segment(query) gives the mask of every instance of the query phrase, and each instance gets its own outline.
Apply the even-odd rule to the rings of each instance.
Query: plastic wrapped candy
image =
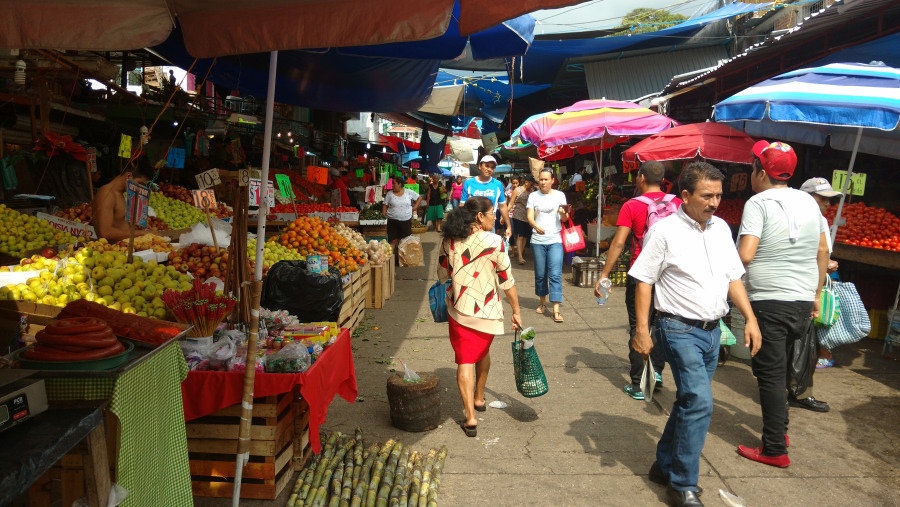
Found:
[[[266,372],[273,373],[297,373],[305,371],[311,364],[311,360],[310,355],[307,349],[302,343],[296,342],[292,342],[287,345],[277,352],[266,357],[265,368]]]

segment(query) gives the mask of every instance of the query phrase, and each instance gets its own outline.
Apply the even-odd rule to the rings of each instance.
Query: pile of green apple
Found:
[[[276,263],[283,260],[306,260],[304,256],[294,249],[286,247],[276,242],[265,242],[263,254],[263,272],[264,274]],[[247,248],[248,258],[250,259],[251,267],[255,265],[257,240],[254,238],[248,240]]]
[[[15,257],[21,257],[27,251],[51,247],[55,248],[59,245],[74,243],[76,239],[72,235],[53,228],[46,220],[23,214],[0,204],[0,253]]]
[[[0,287],[0,299],[29,301],[56,306],[65,306],[68,302],[81,299],[97,302],[113,309],[142,316],[171,320],[171,316],[160,296],[167,289],[186,291],[192,287],[190,276],[179,272],[174,268],[160,265],[154,260],[146,262],[136,256],[131,263],[127,263],[127,254],[119,252],[98,253],[89,248],[83,248],[60,260],[47,259],[37,255],[23,261],[11,271],[41,271],[24,283]]]
[[[159,192],[153,192],[150,197],[149,204],[154,210],[157,217],[167,224],[171,229],[181,229],[188,228],[197,223],[206,221],[206,216],[204,212],[182,201],[166,197]]]

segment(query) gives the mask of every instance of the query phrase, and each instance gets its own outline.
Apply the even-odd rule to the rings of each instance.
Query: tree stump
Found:
[[[422,382],[404,382],[402,374],[396,373],[387,379],[387,392],[392,424],[399,429],[411,432],[420,432],[434,429],[439,425],[441,414],[441,401],[439,379],[435,374],[429,372],[419,373]]]

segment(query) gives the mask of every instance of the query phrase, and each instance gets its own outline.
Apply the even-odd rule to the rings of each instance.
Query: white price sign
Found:
[[[212,169],[196,175],[195,178],[200,189],[205,189],[217,185],[221,183],[218,172],[218,169]]]
[[[261,180],[251,178],[249,181],[249,205],[258,207],[260,202],[260,196]],[[275,191],[273,181],[268,181],[266,196],[266,200],[269,208],[273,208],[275,205],[275,199],[274,201]]]

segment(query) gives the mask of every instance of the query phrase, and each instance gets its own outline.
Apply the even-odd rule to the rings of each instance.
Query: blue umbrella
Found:
[[[870,64],[839,63],[789,72],[767,80],[744,90],[715,105],[714,117],[716,121],[726,123],[752,136],[778,139],[822,146],[829,137],[832,148],[852,152],[849,166],[831,235],[833,240],[838,227],[842,224],[841,213],[857,152],[862,152],[900,159],[900,70],[874,62]]]

